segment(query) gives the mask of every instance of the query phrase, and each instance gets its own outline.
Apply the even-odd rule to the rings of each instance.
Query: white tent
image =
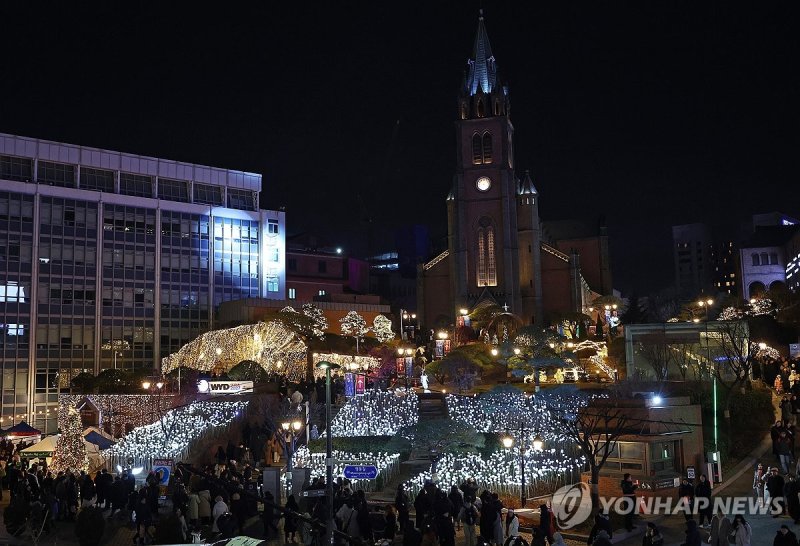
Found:
[[[24,449],[20,452],[21,457],[45,459],[49,465],[60,434],[48,436],[36,444]],[[99,449],[96,445],[89,442],[84,439],[84,443],[89,461],[90,467],[94,467],[98,465],[103,461]]]

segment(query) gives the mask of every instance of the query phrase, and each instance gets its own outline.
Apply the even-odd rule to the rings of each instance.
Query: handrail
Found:
[[[423,265],[423,269],[426,271],[430,269],[444,259],[449,256],[449,250],[445,250],[437,256],[428,262]]]

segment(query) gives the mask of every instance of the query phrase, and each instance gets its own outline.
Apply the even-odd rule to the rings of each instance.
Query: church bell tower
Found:
[[[481,12],[472,54],[457,103],[456,137],[457,141],[457,164],[452,189],[448,197],[448,241],[450,261],[451,300],[454,304],[454,317],[460,308],[471,307],[483,299],[493,299],[498,305],[509,305],[509,311],[524,317],[520,287],[519,240],[517,213],[519,187],[514,170],[513,137],[508,89],[499,83],[498,73]]]

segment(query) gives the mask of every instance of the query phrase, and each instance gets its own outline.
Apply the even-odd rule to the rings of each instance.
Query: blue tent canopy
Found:
[[[33,436],[41,434],[41,431],[32,427],[23,421],[15,425],[4,431],[4,434],[10,435],[21,436]]]
[[[92,431],[87,434],[83,437],[86,441],[98,446],[99,450],[104,450],[114,445],[114,442],[94,431]]]

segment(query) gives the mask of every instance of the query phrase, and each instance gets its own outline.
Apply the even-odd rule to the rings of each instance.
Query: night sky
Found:
[[[0,132],[9,133],[263,173],[262,207],[286,207],[289,233],[316,232],[357,255],[392,248],[392,228],[413,223],[429,225],[434,246],[441,246],[446,229],[445,198],[454,174],[456,98],[476,32],[478,2],[285,3],[259,2],[259,6],[216,4],[214,11],[181,9],[162,3],[51,3],[46,11],[37,3],[4,3],[0,8],[3,79],[0,83]],[[615,287],[644,294],[672,282],[670,225],[698,221],[733,227],[754,213],[778,210],[795,215],[800,212],[797,165],[800,50],[796,3],[750,3],[745,10],[722,2],[483,2],[486,25],[502,78],[510,87],[518,172],[530,169],[540,194],[543,219],[582,218],[592,223],[604,214],[610,227]]]

